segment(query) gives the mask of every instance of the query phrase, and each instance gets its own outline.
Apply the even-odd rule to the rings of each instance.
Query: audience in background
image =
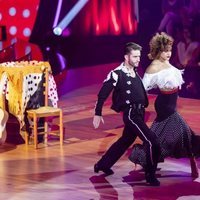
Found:
[[[194,26],[193,32],[194,30],[194,34],[197,40],[200,42],[200,1],[198,0],[190,0],[189,4],[188,5],[187,13],[190,25],[189,23],[190,26],[191,24],[193,28]]]
[[[160,32],[164,32],[163,31],[174,37],[176,34],[176,29],[181,23],[181,16],[180,18],[181,11],[185,4],[185,1],[183,0],[162,0],[162,7],[163,17],[158,28],[159,33]]]
[[[197,83],[199,79],[199,69],[198,64],[199,60],[200,48],[200,42],[197,41],[194,35],[194,32],[192,27],[184,27],[182,31],[182,39],[178,42],[177,46],[176,53],[175,65],[179,68],[184,69],[184,76],[185,84],[183,88],[182,89],[182,93],[180,93],[184,96],[197,97],[199,96],[198,88],[197,87]]]
[[[173,64],[180,69],[184,69],[184,77],[185,83],[180,94],[181,96],[193,98],[200,98],[200,0],[162,0],[163,17],[158,28],[158,31],[165,31],[174,38],[177,43],[175,44],[176,48],[174,50],[174,55],[177,55],[172,59]]]
[[[190,0],[188,7],[188,12],[191,17],[191,18],[195,19],[200,16],[200,4],[199,0]]]
[[[180,68],[192,67],[196,67],[198,62],[199,50],[200,44],[196,39],[194,35],[194,31],[193,31],[192,27],[184,27],[182,31],[182,39],[178,42],[177,47],[177,61],[178,61],[176,65],[177,66]]]

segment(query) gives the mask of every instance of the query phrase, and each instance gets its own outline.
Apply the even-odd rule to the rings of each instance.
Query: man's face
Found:
[[[127,55],[125,55],[125,60],[128,65],[134,67],[138,67],[139,65],[141,55],[141,51],[139,50],[133,50]]]

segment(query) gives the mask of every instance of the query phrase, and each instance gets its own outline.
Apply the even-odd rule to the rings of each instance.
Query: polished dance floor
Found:
[[[27,147],[23,144],[23,140],[19,134],[17,124],[12,120],[7,124],[8,138],[6,143],[0,147],[1,158],[0,159],[0,199],[13,200],[99,200],[195,200],[200,199],[200,178],[195,179],[191,178],[189,160],[187,159],[174,159],[170,158],[166,159],[164,163],[160,163],[158,167],[157,176],[161,183],[161,187],[155,187],[147,186],[144,179],[144,173],[138,166],[136,167],[127,159],[131,149],[113,166],[114,174],[110,176],[104,176],[102,173],[94,174],[93,169],[94,164],[111,144],[120,136],[123,128],[123,123],[120,115],[113,112],[110,108],[111,98],[106,101],[103,112],[105,124],[101,125],[99,129],[94,129],[92,126],[93,111],[97,93],[105,76],[110,69],[115,67],[115,64],[104,65],[70,70],[62,77],[58,83],[58,88],[60,96],[60,100],[59,104],[64,113],[64,127],[65,135],[64,146],[60,149],[59,142],[56,138],[50,138],[49,146],[46,147],[39,143],[39,149],[35,150],[31,144]],[[200,100],[179,98],[178,105],[178,110],[194,131],[200,134]],[[153,103],[155,99],[155,95],[149,95],[150,105],[147,110],[146,121],[149,126],[155,117]],[[198,167],[200,167],[200,159],[197,159],[198,163]]]

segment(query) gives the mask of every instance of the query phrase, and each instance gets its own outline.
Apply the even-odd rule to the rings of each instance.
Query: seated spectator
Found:
[[[200,44],[195,38],[193,34],[195,32],[189,27],[185,27],[182,32],[183,36],[182,40],[178,42],[177,47],[175,62],[176,66],[181,69],[185,69],[184,71],[185,87],[183,90],[183,95],[185,95],[191,97],[195,97],[199,96],[197,86],[200,77],[199,74],[199,68],[198,64],[199,62],[200,48]]]
[[[194,36],[192,34],[193,32],[191,28],[189,27],[185,27],[182,32],[183,36],[183,39],[179,42],[178,42],[177,46],[178,66],[182,68],[184,68],[187,66],[188,66],[192,67],[197,65],[198,60],[200,43],[199,42],[195,40]]]
[[[194,25],[194,31],[195,37],[200,43],[200,1],[198,0],[190,0],[189,9],[188,7],[188,12],[189,18],[191,19],[191,23],[193,27]]]
[[[174,37],[176,34],[176,27],[180,25],[181,23],[181,19],[180,14],[181,10],[185,5],[184,0],[163,0],[162,3],[162,7],[163,17],[158,28],[158,32],[166,32],[170,35]]]
[[[200,4],[199,0],[190,0],[182,9],[180,15],[183,27],[184,26],[190,26],[192,24],[194,27],[196,24],[200,19]]]
[[[189,14],[193,19],[199,16],[200,16],[200,4],[199,0],[190,0],[189,7],[188,8],[188,12]]]

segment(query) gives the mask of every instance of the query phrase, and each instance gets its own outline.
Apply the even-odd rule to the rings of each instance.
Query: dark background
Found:
[[[86,9],[84,7],[69,25],[71,32],[70,36],[57,36],[53,34],[52,27],[53,22],[56,10],[57,1],[49,2],[45,0],[41,0],[35,24],[30,38],[30,42],[38,44],[42,51],[45,59],[50,61],[51,65],[53,65],[54,74],[56,74],[63,70],[63,68],[59,67],[59,62],[56,53],[57,51],[64,58],[65,64],[65,68],[72,68],[86,66],[91,66],[104,63],[119,62],[123,60],[123,47],[126,42],[132,41],[140,44],[143,48],[141,63],[142,66],[146,66],[148,61],[147,56],[149,39],[155,32],[158,26],[162,16],[161,9],[161,0],[155,0],[148,1],[144,0],[139,0],[139,20],[137,32],[131,35],[124,34],[118,35],[110,35],[112,34],[98,36],[93,34],[84,34],[81,30],[81,17],[83,16]],[[64,0],[60,17],[61,20],[77,1],[75,0]],[[46,51],[47,47],[51,49],[50,51]],[[133,18],[135,17],[133,12]]]

